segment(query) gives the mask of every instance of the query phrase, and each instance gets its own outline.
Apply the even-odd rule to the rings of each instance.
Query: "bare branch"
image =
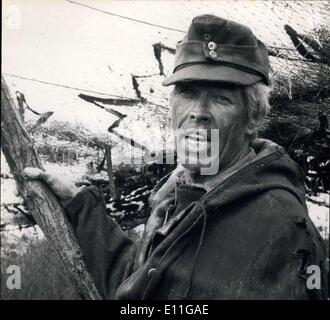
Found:
[[[301,56],[312,61],[318,61],[318,59],[308,51],[305,47],[303,43],[303,40],[300,40],[299,37],[298,33],[290,26],[288,25],[286,25],[284,26],[285,30],[289,36],[295,47]]]

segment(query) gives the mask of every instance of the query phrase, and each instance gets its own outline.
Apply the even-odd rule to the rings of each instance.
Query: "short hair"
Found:
[[[262,82],[258,82],[251,85],[245,86],[243,88],[243,98],[248,108],[248,120],[251,124],[255,126],[254,133],[250,137],[252,141],[256,138],[265,118],[269,114],[270,110],[269,97],[271,90],[271,88]]]

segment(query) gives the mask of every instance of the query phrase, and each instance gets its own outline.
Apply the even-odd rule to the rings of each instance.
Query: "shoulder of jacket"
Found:
[[[272,206],[264,213],[272,224],[273,230],[280,236],[290,237],[295,239],[300,238],[300,239],[304,238],[307,243],[323,243],[322,238],[308,214],[307,207],[300,203],[296,197],[289,192],[279,189],[269,191],[267,196],[272,203]]]

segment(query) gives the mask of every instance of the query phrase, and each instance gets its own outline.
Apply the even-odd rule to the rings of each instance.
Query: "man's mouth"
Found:
[[[186,131],[184,135],[185,139],[185,143],[187,148],[192,151],[199,151],[203,150],[209,146],[210,138],[208,134],[208,130],[206,129],[202,129],[198,130],[194,129],[194,130],[190,129]]]

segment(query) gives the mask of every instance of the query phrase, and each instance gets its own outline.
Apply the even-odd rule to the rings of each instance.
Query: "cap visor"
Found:
[[[243,71],[232,67],[223,65],[205,64],[197,64],[184,67],[178,70],[173,74],[166,78],[162,83],[163,86],[168,86],[179,82],[200,81],[209,81],[231,83],[239,85],[250,85],[259,81],[263,79],[261,76]]]

